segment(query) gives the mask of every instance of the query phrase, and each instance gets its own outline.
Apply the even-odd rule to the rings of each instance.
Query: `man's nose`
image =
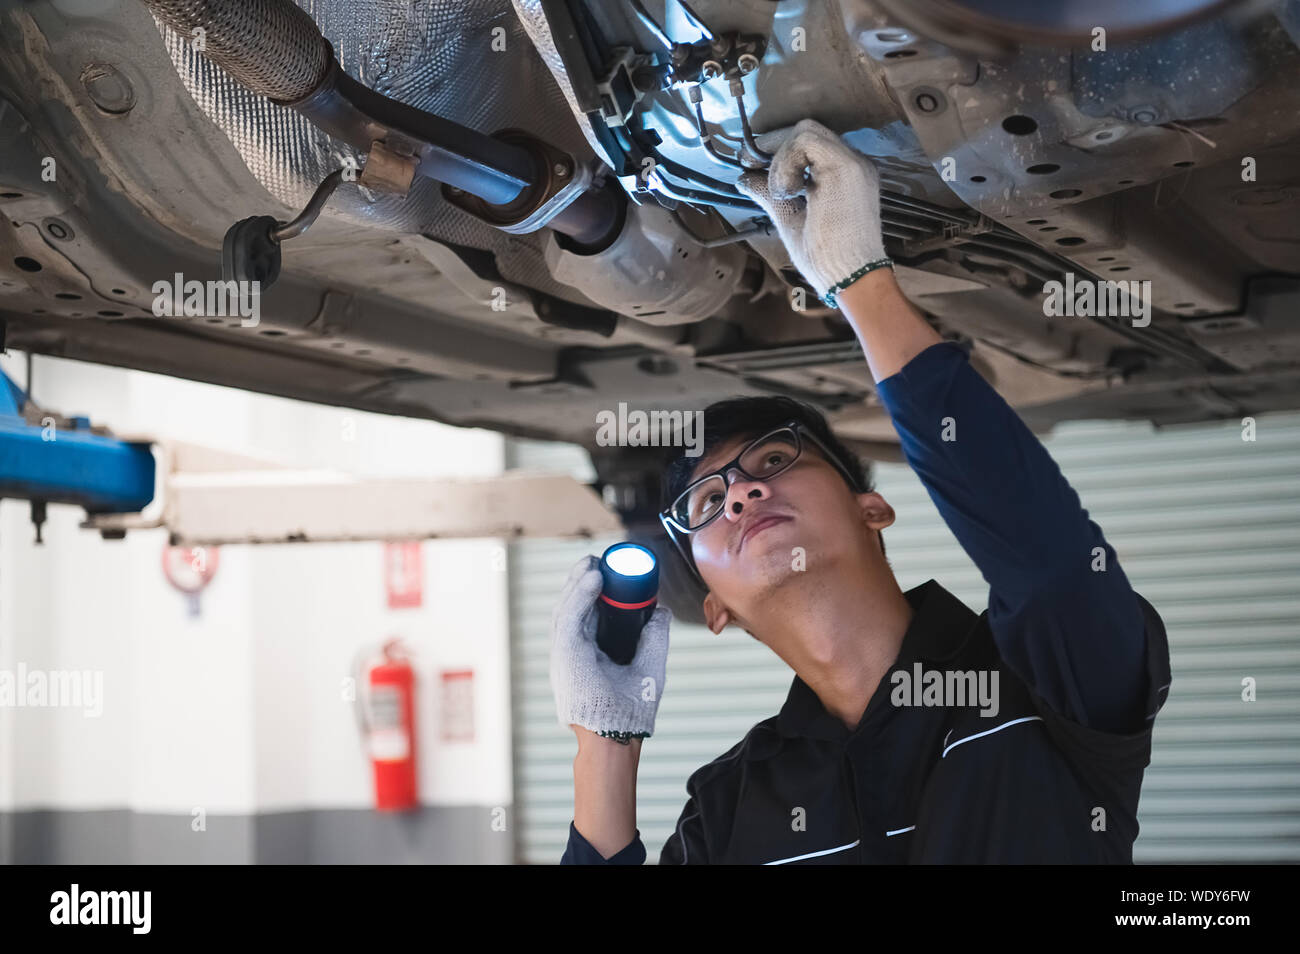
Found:
[[[751,480],[734,468],[726,474],[729,484],[724,510],[726,517],[733,522],[739,520],[743,514],[746,504],[756,500],[767,499],[770,495],[769,489],[766,483],[760,480]]]

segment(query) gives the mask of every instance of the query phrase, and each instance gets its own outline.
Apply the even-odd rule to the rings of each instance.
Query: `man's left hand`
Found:
[[[868,264],[885,259],[880,213],[880,179],[874,164],[817,121],[808,118],[799,122],[777,152],[768,171],[744,173],[736,183],[738,190],[758,203],[770,217],[784,243],[794,265],[822,297],[848,286]]]

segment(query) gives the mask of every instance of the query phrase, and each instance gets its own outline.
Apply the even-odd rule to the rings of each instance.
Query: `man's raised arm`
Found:
[[[1004,657],[1057,712],[1092,728],[1121,734],[1144,728],[1146,695],[1145,624],[1139,602],[1113,551],[1046,449],[996,391],[971,366],[964,347],[948,342],[932,342],[910,357],[906,355],[920,335],[911,333],[911,319],[898,316],[900,334],[891,338],[893,298],[903,299],[889,273],[864,288],[850,287],[843,304],[868,354],[889,355],[879,365],[899,369],[877,380],[877,393],[892,417],[906,459],[927,489],[940,514],[990,586],[988,620]]]
[[[973,370],[963,347],[943,340],[902,294],[884,253],[879,211],[879,179],[873,164],[823,127],[806,119],[778,151],[766,178],[751,172],[737,185],[769,212],[795,264],[823,298],[841,308],[858,336],[881,398],[899,434],[904,455],[925,486],[943,518],[990,585],[989,622],[1004,658],[1055,711],[1088,727],[1127,734],[1144,728],[1147,693],[1145,624],[1142,609],[1112,550],[1044,447],[994,389]]]

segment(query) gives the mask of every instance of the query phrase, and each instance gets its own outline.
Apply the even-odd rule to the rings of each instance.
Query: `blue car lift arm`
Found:
[[[66,427],[30,424],[22,412],[28,396],[0,371],[0,498],[16,498],[30,500],[39,543],[45,505],[50,502],[80,505],[89,513],[122,513],[142,511],[153,499],[155,487],[155,462],[149,444],[123,441],[91,432],[88,418],[72,418]]]

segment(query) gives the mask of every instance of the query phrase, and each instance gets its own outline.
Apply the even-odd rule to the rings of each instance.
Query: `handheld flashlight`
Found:
[[[629,665],[636,653],[640,632],[656,608],[659,577],[656,557],[650,549],[634,543],[622,542],[609,547],[601,557],[602,588],[598,601],[597,646],[617,664]]]

